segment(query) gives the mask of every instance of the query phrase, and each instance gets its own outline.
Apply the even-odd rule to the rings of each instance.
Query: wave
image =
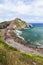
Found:
[[[14,31],[18,37],[24,40],[25,39],[21,36],[19,36],[23,33],[21,32],[23,31],[15,30]]]
[[[22,31],[16,30],[13,31],[18,35],[22,34]]]

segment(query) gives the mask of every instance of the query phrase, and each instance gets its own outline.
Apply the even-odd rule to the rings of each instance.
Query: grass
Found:
[[[12,47],[8,45],[1,39],[0,40],[0,65],[43,65],[43,57],[36,55],[34,55],[22,52],[18,51],[17,49]]]
[[[17,49],[11,46],[10,46],[6,43],[0,39],[0,44],[4,45],[5,48],[17,51]]]
[[[22,22],[17,22],[15,23],[17,27],[27,26],[26,25],[26,23]]]

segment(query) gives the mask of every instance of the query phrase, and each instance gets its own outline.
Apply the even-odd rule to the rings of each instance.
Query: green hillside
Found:
[[[4,41],[0,39],[0,65],[43,65],[43,57],[35,55],[28,54],[23,52],[21,52],[15,48],[12,47],[7,45]]]

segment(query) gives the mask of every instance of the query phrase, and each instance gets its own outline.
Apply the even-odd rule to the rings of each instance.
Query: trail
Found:
[[[23,52],[34,54],[36,54],[40,56],[43,56],[43,53],[41,53],[33,49],[23,45],[23,44],[18,43],[16,42],[12,39],[8,39],[10,38],[6,39],[7,44],[13,47],[15,47],[19,50]]]

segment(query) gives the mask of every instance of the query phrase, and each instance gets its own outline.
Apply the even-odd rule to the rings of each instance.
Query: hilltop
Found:
[[[0,29],[7,28],[7,27],[11,29],[23,29],[27,27],[32,27],[32,25],[30,24],[28,24],[24,21],[19,18],[16,18],[16,19],[9,21],[5,21],[1,23],[0,24]]]

